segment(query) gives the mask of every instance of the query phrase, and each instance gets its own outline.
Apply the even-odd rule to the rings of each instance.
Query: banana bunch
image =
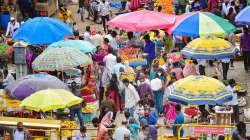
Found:
[[[77,128],[78,127],[76,123],[73,121],[64,121],[61,123],[61,127],[64,128]]]
[[[83,108],[82,107],[82,112],[85,113],[91,113],[96,112],[97,109],[96,108],[94,105],[89,104],[87,105]]]
[[[242,90],[242,87],[238,84],[235,86],[235,90],[238,91]]]
[[[131,82],[135,80],[135,74],[132,73],[122,72],[120,76],[120,80],[122,80],[126,78]]]

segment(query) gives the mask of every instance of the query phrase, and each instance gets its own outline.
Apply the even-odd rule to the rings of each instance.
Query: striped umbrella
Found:
[[[81,52],[86,53],[92,53],[96,51],[96,47],[94,45],[87,41],[77,40],[61,40],[63,41],[59,41],[52,44],[48,46],[49,50],[51,48],[64,47],[75,48],[80,50]]]
[[[64,48],[61,47],[57,48],[53,48],[46,50],[40,55],[36,58],[32,64],[33,69],[37,71],[46,71],[63,70],[71,68],[78,66],[83,66],[88,65],[92,63],[92,59],[83,53],[79,50],[74,48]]]
[[[226,20],[222,18],[211,13],[205,12],[192,12],[194,13],[189,13],[178,16],[174,25],[170,28],[169,28],[168,32],[178,36],[184,36],[195,37],[207,35],[222,36],[233,32],[236,30],[234,26]]]
[[[218,104],[220,105],[228,101],[232,100],[232,95],[233,93],[227,89],[223,83],[216,79],[204,76],[189,76],[187,77],[177,81],[167,88],[167,93],[169,94],[168,98],[171,102],[172,101],[187,105],[187,104],[194,105],[205,105],[203,104],[214,105]]]
[[[218,59],[233,58],[238,50],[235,46],[234,48],[231,43],[225,40],[220,38],[210,37],[202,37],[194,40],[187,44],[186,47],[181,50],[181,51],[185,58],[202,59],[211,60]]]

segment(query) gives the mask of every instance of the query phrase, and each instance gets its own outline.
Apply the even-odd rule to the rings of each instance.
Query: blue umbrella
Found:
[[[17,40],[24,41],[32,45],[45,45],[62,40],[63,40],[66,35],[73,35],[72,28],[66,24],[56,19],[47,17],[36,17],[25,22],[18,30],[14,32],[13,37],[14,40]]]
[[[235,21],[237,25],[250,25],[250,6],[248,6],[246,7],[238,13],[236,17],[235,16]]]
[[[49,45],[47,50],[49,50],[51,48],[56,48],[61,47],[65,48],[66,47],[71,48],[75,48],[79,50],[83,53],[92,53],[96,51],[96,47],[94,45],[87,41],[77,40],[61,40],[63,41],[59,41],[54,43],[50,45]]]

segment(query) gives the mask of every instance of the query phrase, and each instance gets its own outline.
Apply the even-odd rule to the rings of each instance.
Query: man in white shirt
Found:
[[[9,85],[10,84],[15,81],[15,80],[11,73],[6,69],[2,72],[4,73],[4,77],[5,77],[3,81],[3,86],[5,87]]]
[[[117,57],[116,57],[112,48],[109,48],[108,52],[109,50],[109,54],[104,57],[103,62],[105,63],[105,67],[110,71],[111,74],[112,72],[113,67],[117,64]]]
[[[116,129],[113,136],[114,140],[124,140],[124,136],[130,136],[131,138],[131,134],[128,128],[127,127],[128,122],[125,120],[123,120],[122,123],[122,125]]]
[[[110,18],[109,17],[111,13],[110,4],[108,1],[102,0],[102,1],[99,6],[99,10],[97,11],[100,11],[100,14],[102,18],[102,22],[105,33],[107,30],[106,21],[109,21]]]
[[[140,98],[138,93],[134,86],[131,84],[130,84],[128,79],[124,79],[123,82],[123,83],[125,86],[125,108],[130,112],[130,116],[133,117],[134,117],[134,109],[137,103],[139,102]]]
[[[18,122],[17,124],[17,128],[14,132],[14,140],[25,140],[25,132],[23,127],[23,123],[22,122]]]
[[[118,45],[116,40],[117,32],[115,31],[111,31],[111,34],[106,35],[105,38],[107,38],[109,41],[109,43],[111,47],[114,51],[116,54],[118,50]]]
[[[118,57],[117,60],[117,64],[113,67],[112,72],[112,74],[116,74],[118,79],[119,79],[120,73],[121,71],[125,71],[125,67],[126,68],[124,64],[122,64],[121,60],[122,59]]]
[[[11,17],[9,24],[8,22],[7,30],[5,35],[8,36],[12,37],[13,34],[20,26],[19,22],[16,21],[14,17]]]
[[[239,114],[238,99],[236,91],[235,93],[235,88],[233,87],[237,84],[236,83],[234,79],[230,79],[228,83],[230,84],[227,86],[227,89],[232,92],[232,97],[233,97],[231,101],[227,103],[227,105],[231,105],[233,108],[232,118],[232,122],[237,124],[239,121]]]
[[[102,34],[101,36],[101,32],[99,30],[96,34],[90,37],[91,43],[97,47],[98,46],[102,46],[103,44],[103,39],[104,41]]]
[[[91,38],[90,40],[91,36],[91,30],[90,26],[86,26],[86,30],[84,34],[83,35],[84,41],[88,41],[91,42]]]
[[[80,130],[80,134],[76,136],[75,140],[90,140],[90,139],[87,135],[86,131],[86,127],[84,125]],[[73,140],[74,140],[74,139],[73,138]]]

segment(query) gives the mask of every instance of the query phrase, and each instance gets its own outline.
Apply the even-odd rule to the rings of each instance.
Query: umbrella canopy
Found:
[[[73,68],[74,67],[88,65],[92,63],[92,59],[83,53],[79,50],[74,48],[67,48],[60,47],[56,48],[53,48],[46,50],[36,58],[32,64],[33,69],[37,71],[52,71],[57,70],[61,71],[67,69]]]
[[[165,29],[169,27],[170,25],[174,24],[176,16],[174,15],[166,14],[158,12],[151,11],[145,10],[140,10],[142,11],[137,11],[119,15],[110,21],[108,23],[109,26],[114,26],[122,29],[128,31],[138,32],[142,32],[150,30]]]
[[[238,13],[236,17],[235,16],[235,21],[237,25],[250,25],[250,6],[248,6],[246,7]]]
[[[17,40],[24,41],[30,44],[35,45],[45,45],[62,40],[63,40],[66,35],[73,35],[73,32],[71,27],[61,21],[58,20],[53,18],[45,17],[35,17],[37,18],[30,19],[23,24],[18,30],[14,32],[13,37],[14,40]]]
[[[211,60],[218,59],[233,58],[235,55],[237,51],[237,48],[233,46],[232,45],[231,43],[225,40],[220,38],[210,37],[202,37],[194,40],[187,44],[186,47],[181,50],[181,51],[185,58],[202,59]]]
[[[92,53],[96,51],[96,47],[94,45],[87,41],[77,40],[61,40],[63,41],[56,42],[48,46],[48,49],[53,48],[64,47],[75,48],[80,50],[81,52],[86,53]]]
[[[216,79],[204,76],[189,76],[185,78],[177,81],[170,86],[169,86],[167,90],[169,93],[168,100],[172,101],[187,105],[187,104],[196,105],[201,105],[206,104],[211,105],[222,104],[225,102],[232,100],[232,95],[233,93],[227,89],[223,83]]]
[[[178,16],[174,25],[170,28],[169,28],[168,32],[178,36],[184,36],[195,37],[207,35],[223,36],[230,33],[234,32],[236,30],[234,26],[226,20],[222,18],[211,13],[205,12],[196,12],[192,13],[189,13]]]
[[[50,88],[51,89],[58,89],[58,88],[62,89],[69,90],[67,85],[59,79],[57,77],[44,73],[37,73],[39,74],[34,74],[25,76],[18,79],[14,82],[10,84],[6,87],[6,89],[11,97],[17,99],[22,100],[25,98],[38,91]]]
[[[20,106],[25,108],[26,109],[33,110],[38,112],[40,111],[44,112],[52,110],[64,108],[79,104],[82,102],[82,99],[74,95],[70,92],[62,89],[45,89],[47,90],[42,90],[35,93],[25,99],[21,102]]]

